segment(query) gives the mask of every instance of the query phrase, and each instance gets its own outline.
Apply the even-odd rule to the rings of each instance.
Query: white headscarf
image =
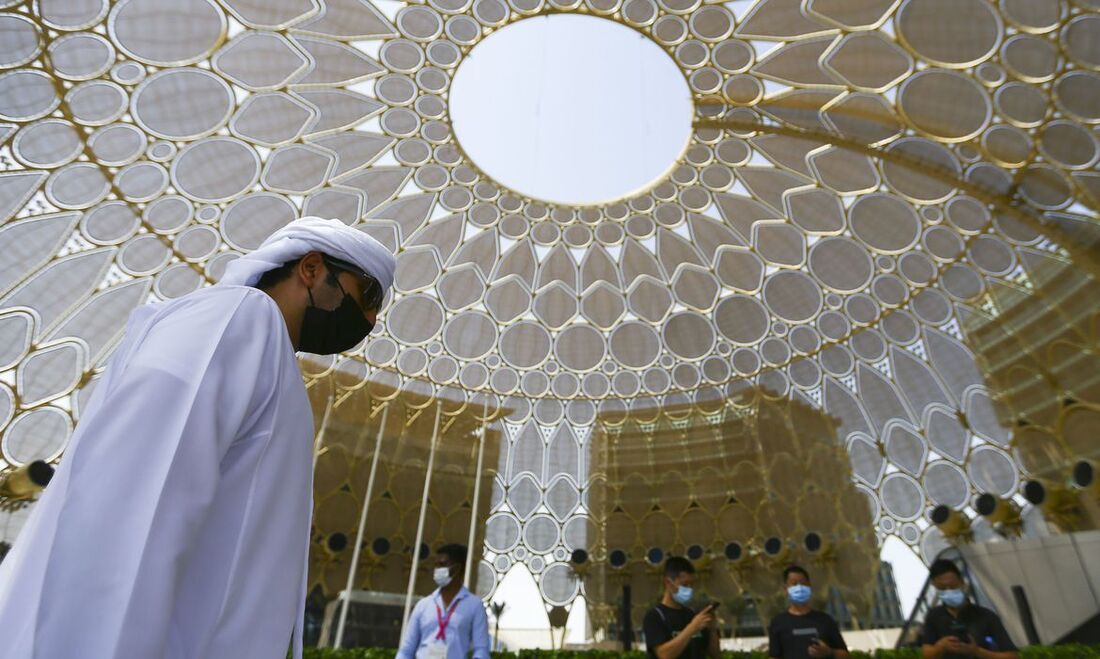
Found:
[[[316,217],[304,217],[288,224],[268,237],[258,249],[229,263],[219,284],[253,286],[260,278],[262,274],[314,251],[360,266],[364,272],[372,276],[387,290],[392,286],[395,268],[395,257],[385,246],[365,233],[334,219],[327,220]]]

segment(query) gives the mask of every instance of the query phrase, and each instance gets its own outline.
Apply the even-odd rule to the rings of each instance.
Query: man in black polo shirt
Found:
[[[808,572],[800,566],[792,565],[783,570],[783,580],[786,587],[790,604],[787,610],[773,618],[769,626],[769,656],[784,659],[797,659],[833,657],[840,659],[847,659],[849,654],[836,621],[826,613],[812,609],[810,603],[812,592]]]
[[[930,568],[930,577],[942,604],[931,609],[926,616],[920,639],[923,657],[927,659],[958,659],[966,657],[976,657],[980,659],[1018,659],[1016,648],[996,613],[968,601],[965,585],[958,567],[951,561],[942,559],[933,562]]]
[[[694,593],[695,568],[690,561],[682,557],[671,557],[666,560],[664,571],[664,592],[661,602],[644,617],[643,628],[648,654],[651,659],[719,659],[719,639],[714,609],[716,605],[709,604],[698,613],[688,607]]]

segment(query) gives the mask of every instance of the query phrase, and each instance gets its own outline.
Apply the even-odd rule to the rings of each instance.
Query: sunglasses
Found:
[[[380,283],[372,276],[364,272],[360,267],[345,261],[324,255],[322,255],[323,260],[328,267],[333,270],[347,272],[361,279],[363,286],[363,291],[361,300],[363,307],[367,312],[380,310],[386,293]]]

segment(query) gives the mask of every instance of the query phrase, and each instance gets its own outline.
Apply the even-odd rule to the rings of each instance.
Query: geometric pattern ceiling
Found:
[[[0,447],[7,464],[59,457],[131,309],[143,302],[175,298],[217,281],[227,264],[299,215],[333,216],[358,227],[399,253],[394,293],[370,342],[328,362],[399,387],[443,390],[458,396],[488,395],[512,410],[504,429],[513,447],[584,446],[594,424],[614,426],[659,407],[714,406],[748,385],[814,406],[838,419],[856,483],[871,503],[880,536],[896,535],[929,558],[943,541],[925,515],[936,503],[967,509],[975,493],[1016,494],[1025,468],[1012,446],[1013,415],[973,351],[969,323],[1002,314],[997,290],[1035,291],[1044,273],[1095,267],[1095,255],[1075,239],[1096,222],[1100,185],[1100,2],[1090,0],[764,0],[726,5],[689,0],[430,0],[385,14],[368,0],[44,0],[37,3],[3,0],[0,21]],[[655,41],[682,70],[696,104],[698,122],[684,153],[663,178],[638,195],[597,206],[571,207],[530,199],[495,182],[466,157],[449,124],[448,88],[457,67],[485,35],[527,16],[579,12],[619,22]],[[493,510],[507,518],[521,490],[526,510],[559,481],[581,493],[589,477],[571,456],[569,477],[550,451],[536,469],[500,468]],[[499,573],[522,561],[537,574],[563,558],[562,546],[495,551],[490,527],[487,550]],[[583,506],[558,521],[584,517]]]

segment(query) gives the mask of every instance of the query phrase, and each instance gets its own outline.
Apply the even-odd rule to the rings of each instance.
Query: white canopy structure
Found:
[[[928,561],[947,543],[928,515],[939,504],[974,516],[974,497],[987,493],[1022,504],[1028,533],[1043,526],[1019,493],[1030,477],[1062,482],[1075,460],[1098,457],[1100,417],[1100,173],[1100,2],[1089,0],[764,0],[723,4],[690,0],[429,0],[425,3],[352,0],[43,0],[0,5],[0,466],[58,460],[132,308],[146,301],[175,298],[217,282],[227,265],[297,216],[338,217],[397,253],[395,289],[369,342],[346,355],[302,364],[308,382],[345,378],[314,398],[316,415],[355,425],[339,398],[359,389],[448,401],[444,414],[490,421],[496,435],[475,587],[486,598],[513,564],[532,571],[547,606],[569,606],[585,589],[568,563],[574,549],[590,550],[606,519],[588,492],[612,484],[591,449],[598,437],[663,437],[682,417],[735,416],[745,391],[835,420],[820,440],[846,450],[852,472],[844,480],[868,505],[867,538],[895,536]],[[554,13],[582,13],[626,25],[660,46],[682,71],[696,110],[691,139],[665,175],[629,198],[579,207],[526,197],[485,175],[455,138],[448,112],[448,84],[482,39],[513,22]],[[0,513],[0,541],[15,539],[20,514]],[[700,543],[718,552],[727,540],[712,530]],[[377,407],[366,406],[360,424],[377,428]],[[640,537],[626,549],[639,561],[647,545]],[[431,433],[433,407],[415,422]],[[745,531],[746,547],[762,539],[755,526]],[[993,533],[978,517],[974,534]]]

